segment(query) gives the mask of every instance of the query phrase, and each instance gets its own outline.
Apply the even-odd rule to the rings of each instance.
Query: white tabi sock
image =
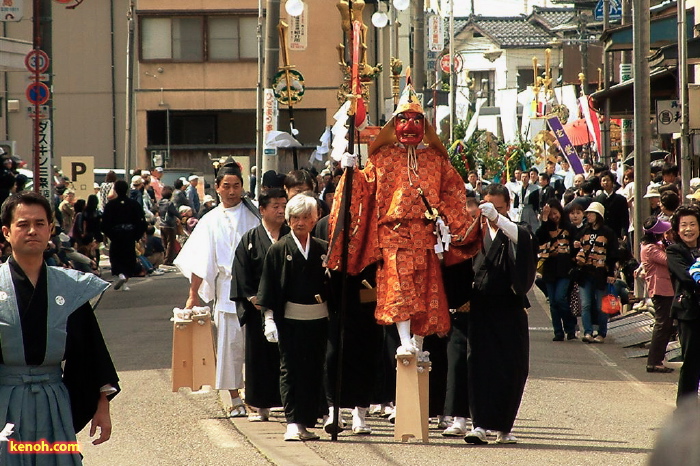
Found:
[[[466,430],[466,418],[462,417],[454,417],[453,420],[452,427],[457,427],[463,430]]]
[[[287,426],[287,434],[293,435],[301,432],[306,429],[301,425],[296,423],[288,423]]]
[[[408,347],[413,346],[411,341],[410,324],[410,320],[405,321],[400,321],[396,323],[397,330],[400,338],[401,346]]]
[[[423,336],[415,335],[414,334],[413,339],[414,345],[417,347],[419,351],[422,351],[423,349],[423,344],[424,338]]]

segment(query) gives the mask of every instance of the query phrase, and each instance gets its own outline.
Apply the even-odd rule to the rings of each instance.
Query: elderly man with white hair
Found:
[[[311,236],[311,232],[317,220],[318,211],[316,198],[301,193],[289,200],[284,213],[291,231],[271,246],[266,255],[256,302],[265,311],[264,333],[269,341],[279,341],[281,365],[280,392],[287,422],[287,430],[283,438],[288,441],[315,440],[320,436],[306,429],[316,424],[322,388],[328,326],[327,286],[324,262],[326,257],[327,243]]]

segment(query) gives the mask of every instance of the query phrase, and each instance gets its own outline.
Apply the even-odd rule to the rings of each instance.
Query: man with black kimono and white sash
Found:
[[[108,284],[94,275],[48,266],[43,262],[43,253],[48,243],[53,223],[51,206],[46,199],[34,192],[12,195],[3,203],[1,215],[3,237],[11,244],[13,252],[7,263],[0,266],[0,429],[8,423],[14,424],[14,433],[8,436],[10,442],[76,442],[76,434],[91,420],[90,436],[100,433],[92,444],[100,444],[110,438],[112,428],[109,411],[109,400],[119,391],[118,378],[89,301],[107,288]],[[45,465],[82,465],[80,454],[9,454],[9,442],[2,442],[0,448],[0,465],[40,464]]]
[[[474,429],[464,438],[466,442],[474,444],[487,444],[486,430],[497,431],[496,443],[517,443],[511,432],[521,401],[529,369],[529,342],[526,294],[534,283],[537,252],[537,243],[528,227],[511,221],[508,216],[509,204],[509,192],[506,187],[499,184],[491,184],[483,190],[484,203],[479,206],[482,212],[483,245],[482,249],[474,260],[474,284],[469,317],[468,341],[469,405]]]
[[[328,307],[326,301],[326,270],[323,264],[326,257],[327,243],[310,235],[318,216],[317,202],[315,198],[302,193],[289,200],[284,213],[292,231],[270,247],[265,259],[256,303],[264,310],[264,332],[269,341],[279,341],[281,365],[280,390],[287,423],[287,430],[283,438],[288,441],[315,440],[320,436],[306,429],[316,424],[323,384],[323,377],[328,327]]]
[[[285,209],[287,202],[287,196],[282,188],[271,188],[259,195],[258,200],[262,223],[244,234],[235,252],[231,290],[231,299],[236,302],[238,319],[245,332],[245,389],[246,403],[258,409],[257,413],[249,414],[249,421],[268,421],[271,407],[281,406],[279,385],[280,369],[280,357],[277,343],[268,342],[263,331],[263,316],[257,304],[257,295],[266,254],[271,246],[291,230],[285,223]]]

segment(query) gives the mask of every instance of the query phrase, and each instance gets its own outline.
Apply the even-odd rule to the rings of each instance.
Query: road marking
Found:
[[[618,365],[598,348],[591,345],[586,345],[585,348],[591,352],[601,363],[603,365],[611,368],[611,370],[617,373],[618,377],[630,383],[632,387],[647,398],[652,398],[661,404],[671,407],[675,407],[675,403],[670,402],[662,397],[654,390],[650,388],[643,382],[638,379],[629,372],[618,367]]]
[[[671,407],[675,407],[675,403],[668,401],[662,397],[654,390],[650,388],[643,382],[638,379],[629,372],[619,367],[617,363],[610,358],[598,348],[593,345],[584,345],[584,347],[594,355],[604,367],[609,367],[622,380],[629,382],[634,389],[643,395],[649,398],[653,398],[657,402],[663,405]],[[547,311],[548,305],[543,294],[534,292],[535,298],[541,309],[551,322],[551,315]],[[530,330],[541,331],[542,327],[531,327]]]
[[[242,447],[241,443],[237,442],[231,438],[232,434],[220,420],[212,419],[205,419],[198,421],[201,429],[207,436],[214,445],[220,448],[225,448],[229,449]]]

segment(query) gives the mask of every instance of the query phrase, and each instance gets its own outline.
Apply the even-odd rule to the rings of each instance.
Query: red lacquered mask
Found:
[[[419,145],[423,139],[425,132],[424,122],[425,122],[423,114],[415,112],[403,112],[396,115],[395,126],[396,135],[399,142],[405,145]]]

